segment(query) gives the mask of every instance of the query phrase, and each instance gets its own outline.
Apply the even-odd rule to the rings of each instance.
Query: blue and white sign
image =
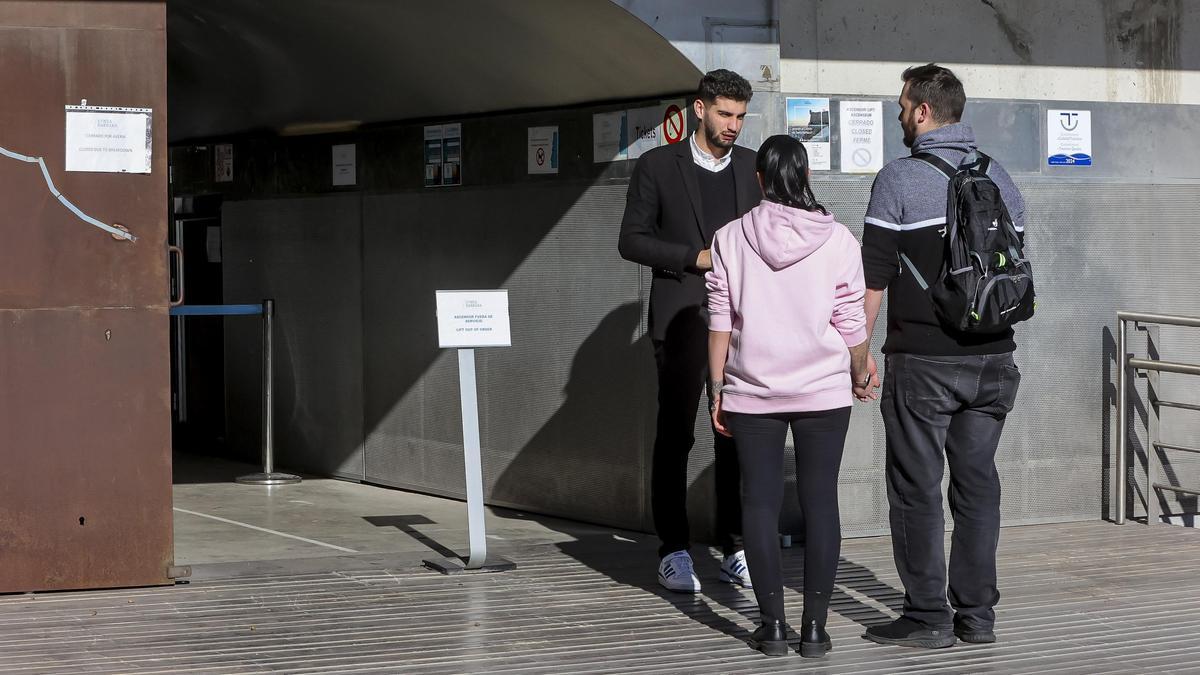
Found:
[[[1052,166],[1092,166],[1092,140],[1090,110],[1048,110],[1047,125],[1047,146],[1048,164]]]

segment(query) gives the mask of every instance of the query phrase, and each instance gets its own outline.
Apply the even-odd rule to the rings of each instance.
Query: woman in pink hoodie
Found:
[[[859,245],[849,230],[817,203],[810,188],[807,153],[800,141],[779,134],[766,140],[757,154],[757,172],[766,198],[755,209],[716,232],[712,248],[713,269],[707,274],[710,337],[709,354],[715,430],[735,438],[742,474],[743,538],[762,624],[752,635],[751,645],[769,655],[787,654],[781,563],[777,534],[783,491],[783,462],[786,435],[790,426],[794,440],[798,492],[805,519],[804,604],[801,633],[801,655],[821,657],[832,647],[824,627],[840,551],[840,523],[837,492],[838,476],[853,398],[872,399],[874,374],[868,372],[868,337],[865,326],[863,271]]]

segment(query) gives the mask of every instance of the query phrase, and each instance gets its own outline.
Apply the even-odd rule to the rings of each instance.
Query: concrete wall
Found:
[[[910,65],[935,61],[956,70],[968,85],[968,96],[980,98],[1200,104],[1200,5],[1182,0],[1057,0],[1049,3],[1024,0],[924,0],[900,3],[889,0],[781,0],[779,10],[782,87],[787,91],[897,97],[900,71]]]

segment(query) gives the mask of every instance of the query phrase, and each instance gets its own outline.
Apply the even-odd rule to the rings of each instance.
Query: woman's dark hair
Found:
[[[774,135],[765,140],[757,153],[756,168],[762,179],[764,195],[767,200],[790,207],[819,212],[828,215],[828,211],[817,202],[810,186],[808,174],[809,163],[806,149],[800,141],[788,135]]]

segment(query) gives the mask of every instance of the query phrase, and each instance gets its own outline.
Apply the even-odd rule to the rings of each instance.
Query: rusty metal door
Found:
[[[165,257],[167,202],[166,31],[164,2],[0,1],[0,146],[11,154],[0,154],[0,592],[169,584],[169,568],[173,563],[167,274]],[[91,105],[152,108],[152,158],[150,174],[65,172],[65,107],[85,100]],[[71,211],[51,190],[50,183],[85,215],[104,224],[120,223],[138,237],[136,241],[120,240]],[[39,165],[13,156],[44,158],[45,176]]]

